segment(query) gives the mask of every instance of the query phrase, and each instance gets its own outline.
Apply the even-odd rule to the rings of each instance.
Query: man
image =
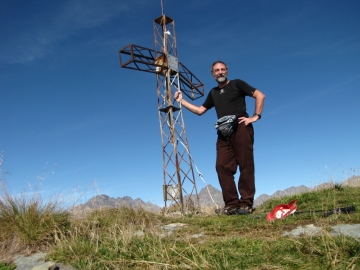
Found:
[[[183,99],[181,92],[176,92],[174,96],[175,100],[190,111],[200,116],[213,107],[215,107],[218,119],[227,116],[234,115],[236,125],[230,127],[230,131],[233,130],[232,134],[223,134],[218,130],[218,136],[216,146],[217,151],[216,160],[216,168],[225,206],[223,209],[216,209],[216,213],[230,214],[250,214],[253,210],[253,204],[255,192],[254,161],[253,150],[254,136],[254,132],[252,123],[260,119],[264,104],[265,95],[257,89],[238,79],[232,80],[228,80],[228,67],[223,61],[217,61],[212,64],[211,72],[212,76],[217,82],[219,86],[213,88],[209,93],[205,101],[201,106],[197,106]],[[247,114],[245,96],[252,96],[255,100],[255,111],[252,117]],[[240,170],[240,175],[237,189],[234,179],[238,165]],[[238,190],[241,196],[239,200]]]

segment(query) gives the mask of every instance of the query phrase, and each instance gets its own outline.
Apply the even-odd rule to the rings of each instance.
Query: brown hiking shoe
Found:
[[[248,206],[241,206],[240,208],[236,209],[236,214],[243,215],[251,214],[253,210],[253,208]]]
[[[215,213],[219,214],[228,215],[232,215],[237,214],[237,212],[238,208],[226,207],[222,208],[219,208],[215,209]]]

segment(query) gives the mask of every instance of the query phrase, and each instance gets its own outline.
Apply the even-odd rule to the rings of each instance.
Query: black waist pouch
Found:
[[[217,133],[222,135],[223,136],[227,139],[231,138],[230,137],[237,125],[238,124],[236,115],[227,115],[229,116],[220,117],[222,118],[218,119],[215,125],[215,127],[217,131]]]

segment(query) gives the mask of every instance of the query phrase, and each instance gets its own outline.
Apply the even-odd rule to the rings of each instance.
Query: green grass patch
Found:
[[[220,216],[210,213],[204,213],[182,216],[165,216],[127,207],[98,209],[86,215],[74,218],[56,202],[44,203],[38,196],[28,200],[14,198],[8,195],[1,197],[0,206],[0,217],[2,253],[13,251],[46,251],[48,259],[72,265],[75,269],[258,269],[360,269],[360,246],[359,241],[350,237],[340,236],[335,237],[330,235],[329,230],[332,225],[346,223],[351,224],[360,223],[359,202],[360,188],[336,185],[332,188],[297,195],[272,199],[266,202],[251,215],[243,216]],[[293,199],[297,200],[298,209],[302,214],[289,216],[284,219],[267,222],[264,216],[278,204],[287,203]],[[284,231],[289,231],[298,226],[304,226],[313,224],[324,229],[320,235],[311,237],[304,236],[296,237],[283,236]],[[348,214],[335,214],[325,217],[313,210],[322,210],[327,211],[340,207],[354,205],[358,211]],[[172,223],[186,224],[169,233],[162,227]],[[17,248],[7,249],[4,243]],[[4,267],[10,267],[7,263]]]

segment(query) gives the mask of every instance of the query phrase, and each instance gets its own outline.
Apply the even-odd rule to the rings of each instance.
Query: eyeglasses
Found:
[[[226,68],[222,68],[220,69],[215,69],[212,71],[216,72],[221,71],[226,71]]]

